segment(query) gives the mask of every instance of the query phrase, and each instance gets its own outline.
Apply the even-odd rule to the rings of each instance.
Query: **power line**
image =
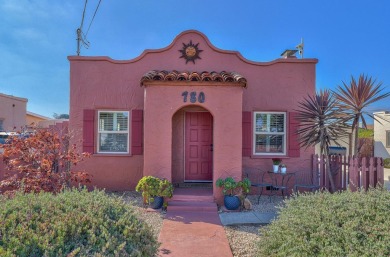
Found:
[[[84,11],[83,9],[82,19],[80,27],[80,29],[82,29],[84,20],[85,14],[87,3],[88,0],[86,0],[85,2]]]
[[[99,8],[101,1],[102,0],[99,0],[98,4],[96,8],[93,16],[88,28],[86,33],[85,36],[85,38],[88,34],[90,28],[97,12]]]
[[[101,1],[102,0],[99,0],[98,4],[96,8],[93,16],[89,25],[86,33],[83,32],[83,27],[86,9],[88,0],[85,0],[84,10],[83,11],[81,23],[80,27],[77,30],[77,54],[79,57],[80,53],[81,43],[87,50],[89,47],[90,42],[87,40],[87,36],[91,26],[93,22],[100,5]]]
[[[88,0],[85,0],[84,10],[83,11],[81,23],[80,27],[76,29],[77,37],[77,50],[76,52],[79,57],[80,54],[80,43],[86,44],[82,36],[82,29],[84,21],[85,14],[87,3]]]

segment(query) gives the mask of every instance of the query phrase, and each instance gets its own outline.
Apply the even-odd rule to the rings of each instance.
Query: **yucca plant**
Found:
[[[364,114],[375,120],[381,123],[374,115],[364,110],[369,105],[373,103],[383,99],[389,96],[390,92],[382,93],[383,89],[382,82],[377,82],[370,77],[361,74],[357,81],[352,75],[349,85],[343,82],[342,86],[338,85],[337,90],[334,94],[338,102],[338,107],[344,111],[346,115],[344,116],[345,121],[352,122],[352,132],[354,135],[354,143],[353,154],[356,155],[358,154],[358,136],[359,122],[361,121],[364,128],[367,128],[366,119],[365,121]]]
[[[329,151],[329,147],[332,141],[336,145],[340,144],[335,140],[338,140],[346,134],[346,126],[343,119],[340,119],[340,110],[337,106],[337,102],[333,95],[333,93],[328,90],[321,91],[312,96],[308,95],[303,101],[298,103],[299,109],[295,111],[298,113],[296,118],[300,123],[300,127],[297,132],[299,136],[299,141],[301,146],[305,148],[319,144],[321,155],[325,156],[326,164],[332,193],[335,189],[333,178],[328,159]]]

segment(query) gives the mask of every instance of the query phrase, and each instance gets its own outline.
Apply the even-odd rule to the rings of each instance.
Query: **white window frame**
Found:
[[[129,111],[115,110],[100,110],[98,111],[97,124],[97,153],[102,154],[120,154],[118,155],[125,154],[129,154],[130,144],[130,113]],[[100,151],[100,134],[102,133],[115,134],[126,134],[127,132],[127,147],[126,152],[114,152]],[[127,123],[127,130],[113,131],[103,131],[105,130],[100,131],[100,113],[127,113],[128,120]]]
[[[252,129],[253,135],[253,155],[260,156],[286,156],[287,152],[287,125],[286,127],[287,112],[282,112],[262,111],[257,111],[253,112],[253,131]],[[284,128],[284,132],[256,132],[256,115],[259,114],[283,114],[284,118],[284,122],[283,126]],[[256,135],[282,135],[283,137],[283,152],[281,153],[257,153],[256,150]]]

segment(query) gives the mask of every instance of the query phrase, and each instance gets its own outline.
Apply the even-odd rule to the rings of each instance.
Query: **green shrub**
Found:
[[[149,203],[153,202],[153,197],[157,196],[170,198],[174,195],[173,194],[174,189],[172,183],[166,179],[162,179],[152,176],[143,176],[139,181],[136,186],[136,191],[138,192],[142,192],[142,195],[144,199],[145,203]]]
[[[308,194],[296,196],[286,201],[286,205],[282,207],[278,218],[268,226],[261,229],[262,236],[258,246],[258,256],[390,256],[390,250],[390,192],[382,189],[371,189],[366,192],[353,192],[349,191],[331,194],[327,192],[323,193]]]
[[[390,158],[386,158],[385,160],[384,158],[384,167],[386,168],[390,168]]]
[[[107,196],[104,191],[95,190],[89,193],[86,189],[80,190],[74,189],[64,191],[56,195],[50,193],[28,194],[17,193],[13,199],[7,199],[1,195],[0,200],[0,256],[148,256],[154,256],[158,248],[158,243],[150,228],[136,217],[132,207],[126,204],[119,197]]]

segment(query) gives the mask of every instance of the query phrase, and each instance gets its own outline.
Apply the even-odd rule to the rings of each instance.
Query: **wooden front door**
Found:
[[[212,175],[213,137],[212,139],[213,131],[213,120],[212,115],[208,112],[186,112],[185,115],[185,181],[212,181]]]

